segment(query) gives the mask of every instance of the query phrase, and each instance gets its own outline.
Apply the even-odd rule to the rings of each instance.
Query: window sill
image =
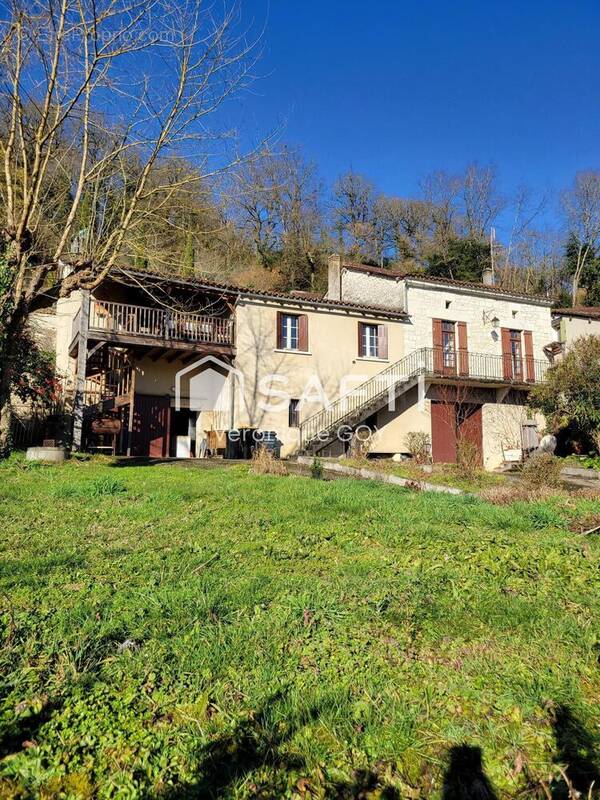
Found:
[[[300,355],[311,356],[313,352],[309,351],[304,351],[296,349],[275,348],[273,352],[288,354],[295,354]]]
[[[389,363],[389,359],[387,358],[372,357],[364,356],[359,356],[354,360],[361,361],[369,361],[381,363]]]

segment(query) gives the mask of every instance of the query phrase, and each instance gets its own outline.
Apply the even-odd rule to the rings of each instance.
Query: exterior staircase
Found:
[[[543,381],[549,364],[545,361],[529,359],[511,363],[510,356],[476,353],[464,351],[445,353],[439,348],[420,348],[403,357],[328,406],[300,423],[300,453],[315,453],[331,444],[338,436],[340,429],[351,430],[416,384],[420,376],[447,381],[469,382],[474,385],[523,387]]]
[[[380,409],[390,401],[412,387],[424,370],[423,358],[424,350],[416,350],[400,359],[334,402],[329,406],[309,417],[300,423],[300,452],[305,453],[314,453],[330,444],[336,439],[341,428],[351,429]]]
[[[88,413],[102,411],[102,412],[118,408],[131,402],[132,374],[132,365],[127,365],[116,369],[100,372],[86,378],[84,392],[84,410]]]

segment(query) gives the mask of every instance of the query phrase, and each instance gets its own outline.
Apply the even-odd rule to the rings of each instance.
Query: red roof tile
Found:
[[[553,313],[565,316],[573,316],[600,319],[600,307],[573,306],[575,307],[553,309]]]

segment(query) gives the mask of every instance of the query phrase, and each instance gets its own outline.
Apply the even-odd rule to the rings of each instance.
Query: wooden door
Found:
[[[456,419],[456,405],[453,403],[438,402],[432,401],[431,406],[432,430],[432,458],[435,463],[456,463],[456,446],[457,442]]]
[[[170,396],[152,396],[135,394],[135,397],[131,453],[136,456],[165,457],[169,455],[170,408]]]
[[[457,440],[472,443],[477,449],[480,465],[482,462],[483,441],[482,432],[482,405],[463,405],[459,410],[457,432]]]

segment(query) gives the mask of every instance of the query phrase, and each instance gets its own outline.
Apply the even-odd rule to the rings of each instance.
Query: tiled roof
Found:
[[[453,279],[429,275],[425,273],[405,273],[383,268],[349,262],[342,264],[342,268],[388,277],[397,280],[416,280],[441,285],[453,286],[506,295],[514,297],[550,302],[548,298],[540,295],[530,294],[511,290],[495,285],[488,285],[481,282],[457,280]]]
[[[260,290],[227,283],[216,282],[209,279],[199,278],[189,279],[175,278],[147,271],[119,266],[114,268],[113,272],[120,272],[125,276],[135,276],[141,278],[152,278],[180,285],[198,289],[202,288],[219,290],[240,296],[261,297],[268,299],[308,304],[368,313],[374,315],[381,314],[387,316],[392,315],[401,318],[409,317],[405,312],[396,308],[371,306],[348,301],[339,301],[320,297],[315,293],[305,293],[311,296],[305,296],[298,291],[285,293],[281,292]]]
[[[575,316],[596,319],[600,319],[600,307],[573,306],[575,307],[553,309],[553,313],[563,316]]]
[[[340,267],[357,271],[398,279],[405,277],[404,274],[396,270],[388,269],[383,267],[379,267],[353,262],[343,262]]]

